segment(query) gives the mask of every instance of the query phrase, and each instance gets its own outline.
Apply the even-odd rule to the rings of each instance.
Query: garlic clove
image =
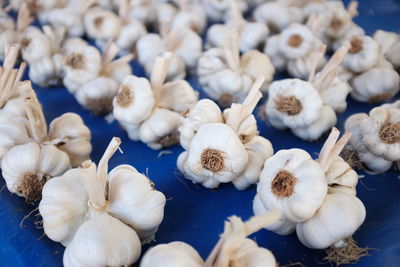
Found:
[[[338,185],[347,187],[351,188],[355,188],[358,182],[358,174],[350,167],[348,163],[344,161],[342,157],[337,157],[330,168],[328,170],[325,174],[328,185],[334,185],[334,186]]]
[[[163,219],[164,215],[164,208],[166,201],[165,195],[158,191],[154,190],[153,186],[150,180],[142,174],[138,173],[136,169],[128,165],[120,165],[112,170],[108,175],[109,189],[108,195],[109,203],[108,212],[125,223],[130,225],[136,232],[141,240],[146,243],[154,240],[154,235]]]
[[[369,112],[369,116],[378,122],[382,123],[386,123],[389,119],[389,113],[387,109],[380,107],[376,107]]]
[[[314,216],[306,221],[296,225],[296,232],[299,239],[305,246],[315,249],[323,249],[332,245],[341,240],[351,237],[364,221],[365,220],[366,212],[364,205],[358,198],[350,194],[337,192],[337,193],[328,194],[323,203]]]
[[[2,112],[10,113],[8,114],[16,116],[21,117],[26,117],[26,112],[24,104],[24,100],[20,97],[16,97],[9,99],[5,104],[3,108],[2,109],[1,108]]]
[[[60,150],[56,147],[52,145],[42,145],[40,151],[40,161],[38,169],[41,173],[45,176],[53,177],[61,175],[71,168],[69,157],[66,153]]]
[[[62,176],[52,178],[44,185],[42,193],[42,199],[39,205],[39,211],[43,218],[43,225],[47,236],[54,241],[61,242],[64,246],[68,246],[74,237],[76,232],[82,223],[86,220],[86,216],[88,209],[88,194],[80,179],[81,173],[81,169],[71,169]]]
[[[259,136],[254,136],[249,142],[244,145],[248,154],[248,163],[245,169],[239,177],[232,181],[232,182],[237,189],[242,190],[246,189],[250,184],[256,184],[259,180],[260,175],[262,171],[264,164],[267,159],[272,156],[274,152],[271,142],[263,137]]]
[[[157,96],[158,102],[158,106],[162,108],[168,109],[180,113],[185,111],[189,109],[197,103],[198,99],[198,92],[194,90],[188,82],[184,80],[177,80],[179,81],[174,81],[163,84],[158,90],[158,94]]]
[[[133,263],[139,258],[141,250],[140,240],[134,230],[117,219],[104,212],[97,214],[82,224],[75,234],[73,239],[68,245],[65,250],[63,258],[63,263],[65,267],[84,266],[116,266],[129,265]]]
[[[23,117],[19,117],[11,118],[12,115],[7,116],[6,113],[0,111],[0,163],[2,157],[13,147],[17,145],[28,143],[30,141],[30,137],[28,131],[28,121]]]
[[[118,36],[122,26],[122,21],[117,14],[111,11],[97,7],[93,7],[84,13],[83,24],[87,34],[90,38],[97,39],[114,39]]]
[[[250,239],[246,237],[237,252],[237,254],[242,256],[237,259],[233,259],[230,263],[230,267],[239,267],[243,266],[252,267],[276,267],[277,263],[272,253],[267,248],[258,247],[257,243]]]
[[[260,90],[263,92],[266,92],[268,88],[270,83],[273,79],[273,76],[275,72],[275,69],[270,60],[268,56],[260,52],[255,50],[251,50],[243,54],[240,59],[243,70],[255,80],[259,77],[262,76],[266,79],[263,85]]]

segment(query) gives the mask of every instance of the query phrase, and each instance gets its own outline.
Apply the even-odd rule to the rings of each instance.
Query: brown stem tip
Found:
[[[368,99],[368,102],[373,103],[379,103],[384,102],[391,99],[393,96],[390,92],[386,92],[384,93],[378,94]]]
[[[80,69],[84,67],[84,58],[82,54],[78,53],[72,53],[71,55],[67,57],[66,61],[66,65],[69,66],[74,69]]]
[[[299,47],[303,43],[303,39],[304,40],[302,36],[298,34],[295,34],[291,35],[291,36],[288,41],[288,45],[295,48]]]
[[[108,97],[96,98],[91,98],[87,99],[86,105],[88,109],[96,115],[99,116],[104,116],[108,114],[112,111],[113,107],[112,103],[113,99],[112,95]]]
[[[124,85],[121,85],[121,87],[116,97],[116,102],[117,100],[118,105],[125,108],[132,104],[133,100],[133,94],[128,86]]]
[[[22,182],[17,188],[18,193],[24,197],[25,197],[26,201],[28,202],[32,202],[41,198],[42,190],[43,187],[45,183],[46,179],[39,179],[39,177],[35,174],[26,174]]]
[[[274,193],[277,198],[284,198],[288,197],[292,195],[294,191],[294,188],[297,182],[297,179],[289,172],[285,170],[282,170],[277,173],[271,184],[271,188],[273,193]]]
[[[349,54],[355,54],[361,52],[363,49],[363,41],[358,37],[356,36],[352,38],[350,42],[351,46],[349,50],[348,51]]]
[[[301,111],[303,107],[299,99],[298,99],[294,96],[289,96],[285,97],[283,96],[279,96],[276,101],[276,107],[278,111],[286,113],[291,116],[298,115]]]
[[[206,149],[202,152],[201,157],[201,163],[204,168],[210,171],[214,172],[218,172],[224,169],[224,158],[222,152],[218,150],[212,149]]]
[[[231,106],[231,105],[233,102],[233,95],[228,93],[225,93],[220,96],[219,104],[223,107],[227,107]]]
[[[340,30],[338,29],[342,28],[343,24],[343,21],[342,20],[335,17],[333,18],[332,19],[330,23],[330,27],[335,30]]]
[[[387,123],[383,124],[379,130],[379,136],[382,142],[388,144],[393,144],[400,143],[400,123],[398,122],[396,123]]]

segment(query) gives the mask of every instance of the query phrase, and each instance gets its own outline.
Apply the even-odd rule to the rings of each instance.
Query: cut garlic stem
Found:
[[[102,157],[98,165],[97,172],[98,179],[99,179],[104,187],[106,186],[107,177],[108,169],[108,163],[110,159],[115,153],[118,150],[121,143],[121,139],[117,137],[113,137]]]
[[[114,58],[118,55],[119,51],[119,47],[113,42],[110,39],[107,43],[102,59],[103,63],[103,68],[107,68]]]
[[[312,82],[314,79],[319,63],[322,59],[325,53],[327,46],[323,44],[319,48],[317,56],[316,56],[314,61],[312,64],[312,65],[308,79],[309,82]]]
[[[28,7],[26,2],[22,2],[20,5],[18,12],[17,21],[17,30],[21,32],[27,28],[33,21],[34,19],[31,15]]]
[[[241,11],[236,0],[229,0],[230,8],[230,12],[232,16],[232,20],[235,28],[236,29],[239,31],[242,29],[245,23],[245,21],[244,19]]]
[[[238,33],[232,30],[230,35],[226,41],[225,39],[225,46],[224,51],[226,59],[228,65],[232,70],[236,70],[240,69],[240,59],[239,44],[239,40]]]
[[[349,132],[345,132],[345,134],[338,140],[340,133],[340,131],[336,128],[332,128],[332,130],[328,138],[324,144],[320,152],[319,156],[317,160],[320,164],[325,172],[329,169],[342,150],[343,150],[345,146],[350,139],[351,137],[351,133]]]
[[[127,24],[129,21],[129,14],[130,10],[129,5],[129,0],[120,0],[118,8],[118,15],[122,20],[124,24]]]
[[[155,61],[154,67],[151,73],[150,80],[155,97],[156,95],[156,99],[157,101],[158,90],[164,83],[166,78],[169,64],[169,61],[172,54],[171,52],[167,52],[161,57],[157,57]]]
[[[31,131],[33,138],[38,142],[46,141],[45,140],[47,136],[47,127],[46,123],[41,106],[32,88],[31,83],[29,80],[20,83],[19,85],[20,93],[24,100],[25,107],[27,114]]]
[[[349,13],[352,18],[353,18],[358,15],[358,1],[351,1],[348,6],[347,8],[347,12]]]

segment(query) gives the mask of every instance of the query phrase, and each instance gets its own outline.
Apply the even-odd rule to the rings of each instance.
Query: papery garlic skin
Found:
[[[185,150],[189,150],[190,143],[193,137],[197,132],[201,126],[207,123],[222,123],[223,119],[221,111],[219,107],[212,101],[208,99],[202,99],[195,104],[181,120],[181,123],[179,127],[180,139],[180,143]]]
[[[400,77],[398,73],[392,69],[384,68],[373,68],[357,76],[352,80],[351,84],[354,90],[351,92],[351,96],[358,101],[363,102],[380,102],[389,100],[393,98],[398,92],[400,88]]]
[[[38,28],[33,26],[29,26],[29,27],[25,29],[22,39],[20,41],[22,47],[21,50],[22,58],[29,64],[30,64],[39,59],[46,56],[50,56],[51,52],[52,52],[51,47],[51,42],[49,38]]]
[[[54,141],[59,140],[57,144],[58,149],[62,150],[68,154],[72,167],[77,167],[84,161],[89,159],[92,148],[90,141],[91,139],[91,133],[88,127],[84,123],[80,116],[74,113],[66,113],[59,117],[58,117],[51,122],[49,128],[49,139]]]
[[[0,112],[0,163],[3,156],[13,147],[17,145],[24,144],[29,142],[31,138],[29,134],[28,127],[28,121],[23,117],[14,117],[13,115],[3,114],[5,113],[2,109]]]
[[[183,242],[176,241],[166,244],[161,244],[151,248],[146,252],[140,263],[140,267],[185,267],[189,266],[196,267],[200,267],[204,266],[204,262],[198,253],[194,248],[187,244]]]
[[[337,193],[328,194],[320,208],[311,219],[296,225],[296,230],[299,240],[307,247],[315,249],[323,249],[335,244],[337,242],[353,235],[365,220],[366,212],[364,205],[357,197],[350,194],[335,192]]]
[[[230,1],[226,0],[204,0],[206,1],[202,1],[203,6],[206,13],[207,17],[208,20],[214,22],[219,22],[228,20],[230,16],[229,12],[230,10]],[[243,12],[244,12],[248,9],[248,5],[247,1],[241,0],[237,1],[238,8]]]
[[[90,38],[97,39],[102,39],[106,40],[111,39],[115,39],[118,35],[122,27],[122,22],[120,18],[114,12],[97,7],[93,7],[86,11],[83,20],[84,27],[86,32]]]
[[[158,102],[158,107],[169,109],[176,112],[181,113],[188,110],[197,103],[198,97],[198,92],[195,91],[187,81],[183,80],[178,80],[176,81],[168,82],[162,85],[158,90],[158,96],[157,94]]]
[[[62,174],[71,167],[68,155],[64,152],[51,145],[40,145],[32,141],[28,143],[15,146],[8,151],[3,157],[1,163],[2,175],[6,182],[9,191],[27,199],[27,201],[33,201],[40,198],[42,186],[48,179]]]
[[[340,113],[345,111],[347,107],[347,104],[346,99],[348,95],[352,90],[352,88],[347,81],[343,80],[339,77],[336,77],[328,88],[325,88],[320,92],[321,96],[323,102],[333,108],[336,112]]]
[[[128,24],[124,25],[121,30],[118,37],[115,41],[117,45],[121,50],[120,54],[127,54],[133,52],[136,48],[136,44],[139,39],[147,33],[146,29],[142,23],[140,21],[131,19]]]
[[[188,152],[183,152],[178,159],[178,167],[183,174],[189,179],[206,187],[211,188],[217,187],[219,183],[225,183],[230,182],[238,176],[246,167],[248,160],[248,155],[243,145],[235,132],[227,125],[220,123],[209,123],[200,127],[196,134],[191,141]],[[208,161],[211,161],[214,157],[218,164],[208,166]],[[185,158],[183,153],[187,153]],[[217,137],[215,133],[218,133]]]
[[[365,71],[371,68],[375,65],[378,60],[379,54],[379,46],[376,41],[374,41],[371,37],[365,36],[360,37],[354,37],[350,40],[351,46],[349,53],[345,55],[343,62],[343,66],[352,71],[357,73]]]
[[[46,87],[58,85],[62,79],[64,73],[63,70],[63,62],[61,54],[55,54],[51,56],[46,56],[37,60],[30,64],[29,77],[32,81],[34,83],[38,84],[39,86]]]
[[[318,163],[314,161],[308,153],[299,149],[279,150],[274,156],[266,160],[263,171],[260,176],[260,181],[257,188],[257,193],[264,204],[269,209],[277,209],[281,210],[283,217],[293,222],[301,222],[311,218],[323,201],[327,191],[327,186],[322,168]],[[278,183],[285,183],[288,187],[280,188]]]

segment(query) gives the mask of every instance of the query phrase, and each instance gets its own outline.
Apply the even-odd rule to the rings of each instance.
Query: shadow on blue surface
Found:
[[[235,214],[245,219],[252,215],[252,201],[255,194],[255,186],[245,191],[236,191],[232,185],[222,185],[218,190],[209,190],[193,184],[180,175],[176,167],[176,159],[182,150],[179,146],[169,149],[174,153],[157,158],[159,151],[153,151],[141,143],[130,141],[125,133],[115,122],[110,125],[102,118],[97,117],[82,109],[71,95],[64,88],[44,89],[34,87],[43,106],[48,123],[54,118],[66,112],[75,112],[80,114],[91,130],[93,147],[92,159],[97,163],[113,135],[121,137],[123,154],[117,154],[110,160],[110,169],[119,164],[130,164],[145,174],[148,168],[149,178],[154,181],[157,189],[163,192],[168,199],[165,211],[165,217],[156,236],[156,241],[149,245],[180,240],[187,242],[197,249],[202,256],[206,257],[216,242],[223,229],[223,222],[229,216]],[[400,266],[400,181],[397,173],[388,171],[385,175],[367,176],[360,180],[357,190],[360,198],[365,204],[367,211],[367,219],[355,236],[360,245],[378,249],[371,251],[371,256],[361,259],[357,266]],[[43,235],[43,230],[35,228],[34,221],[41,218],[33,214],[22,223],[24,227],[20,229],[20,223],[25,216],[37,207],[26,204],[22,199],[9,193],[6,188],[0,194],[1,207],[0,212],[0,262],[2,266],[62,266],[63,246],[52,241]],[[281,265],[298,262],[308,266],[316,265],[322,261],[324,252],[305,248],[294,235],[285,237],[263,230],[253,236],[259,244],[271,250]],[[400,1],[386,0],[380,1],[360,0],[360,15],[355,21],[364,28],[369,35],[377,29],[400,31]],[[260,118],[258,122],[261,135],[272,141],[275,150],[297,147],[303,148],[315,157],[322,145],[323,140],[309,144],[297,138],[287,131],[279,131],[267,126]],[[358,112],[368,112],[372,105],[358,103],[348,99],[349,107],[345,113],[339,115],[338,129],[343,129],[343,123],[349,115]],[[144,76],[143,71],[137,64],[133,63],[135,75]],[[189,80],[196,89],[200,89],[195,78],[190,76]],[[0,187],[5,184],[1,178]]]

